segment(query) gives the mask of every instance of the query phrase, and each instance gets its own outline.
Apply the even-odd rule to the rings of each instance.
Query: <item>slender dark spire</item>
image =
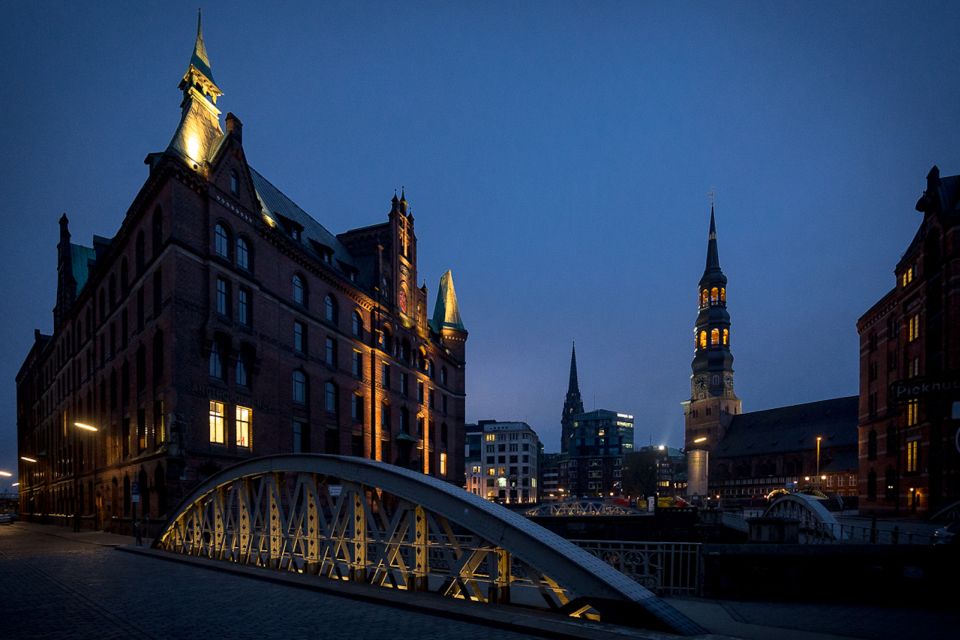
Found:
[[[578,377],[576,359],[575,343],[574,341],[572,349],[569,378],[568,390],[567,394],[569,395],[574,393],[578,394],[580,393],[578,381]]]
[[[720,270],[718,251],[716,225],[713,204],[711,210],[708,244],[705,272],[716,270]]]

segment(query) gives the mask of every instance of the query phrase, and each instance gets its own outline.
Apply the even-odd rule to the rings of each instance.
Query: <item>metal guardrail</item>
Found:
[[[702,580],[701,543],[681,542],[651,542],[584,540],[569,540],[589,552],[658,595],[700,595]]]

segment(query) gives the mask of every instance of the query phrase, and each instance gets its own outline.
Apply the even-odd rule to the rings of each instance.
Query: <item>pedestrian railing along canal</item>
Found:
[[[701,582],[701,543],[585,540],[570,540],[576,545],[597,557],[658,595],[699,595]]]

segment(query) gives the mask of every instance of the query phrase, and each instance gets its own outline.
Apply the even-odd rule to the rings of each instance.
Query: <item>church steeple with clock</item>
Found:
[[[714,210],[711,206],[710,225],[705,269],[698,285],[698,300],[699,310],[694,330],[695,352],[692,367],[690,399],[683,403],[685,415],[685,438],[688,455],[688,495],[705,495],[707,491],[708,454],[723,437],[733,416],[742,412],[741,402],[734,392],[733,357],[730,347],[731,335],[730,317],[727,308],[727,279],[720,266]]]

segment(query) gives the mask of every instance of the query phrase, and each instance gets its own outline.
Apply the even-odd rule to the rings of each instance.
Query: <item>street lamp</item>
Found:
[[[79,496],[80,484],[79,477],[81,466],[79,452],[79,439],[75,434],[74,439],[74,475],[74,532],[80,532],[80,503]],[[98,428],[89,424],[75,421],[74,426],[78,429],[90,432],[97,432]]]
[[[11,477],[12,475],[13,474],[7,471],[0,470],[0,476],[5,477]]]
[[[820,455],[822,436],[816,436],[816,474],[819,478],[820,474]]]
[[[22,456],[19,458],[23,461],[31,463],[37,463],[38,461],[39,460],[26,456]]]

